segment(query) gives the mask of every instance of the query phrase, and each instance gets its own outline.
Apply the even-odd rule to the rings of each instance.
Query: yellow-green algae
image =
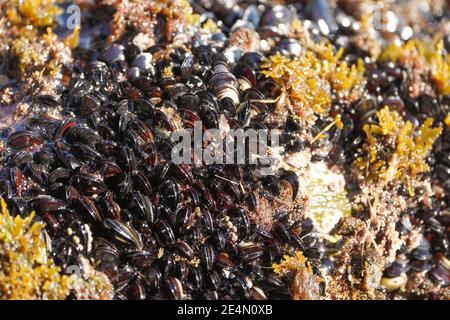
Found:
[[[44,226],[41,222],[32,222],[33,218],[33,214],[25,218],[18,216],[13,217],[9,212],[4,201],[5,200],[1,200],[0,227],[0,299],[64,299],[68,296],[73,278],[60,274],[60,269],[54,265],[52,260],[48,255],[42,234]]]
[[[17,63],[23,78],[29,78],[29,74],[36,71],[40,74],[52,77],[58,73],[61,64],[62,48],[59,43],[57,35],[53,33],[52,29],[56,24],[56,18],[62,11],[58,4],[58,0],[12,0],[0,6],[4,12],[6,17],[11,25],[12,34],[10,48],[10,54],[17,59]],[[76,28],[74,32],[66,39],[65,44],[70,48],[75,47],[78,43],[78,36],[79,30]]]
[[[76,299],[86,299],[109,300],[114,298],[114,289],[106,275],[94,269],[87,259],[81,257],[83,268],[83,273],[78,275],[62,275],[59,267],[54,264],[46,249],[46,245],[43,235],[45,225],[40,222],[33,222],[34,213],[25,218],[18,216],[12,216],[8,210],[4,200],[0,199],[1,208],[0,217],[0,300],[23,300],[40,299],[57,300],[66,299],[72,291]]]
[[[61,8],[57,7],[57,0],[9,0],[7,9],[6,10],[6,17],[15,25],[28,26],[32,26],[41,28],[50,27],[55,23],[56,16],[61,13]]]
[[[326,116],[334,98],[345,99],[350,102],[359,98],[363,87],[364,66],[360,59],[356,65],[348,65],[342,58],[343,52],[342,48],[335,52],[331,43],[311,45],[300,57],[290,57],[277,53],[264,60],[261,66],[262,72],[265,76],[273,79],[282,89],[281,95],[277,99],[277,107],[282,108],[287,107],[290,111],[301,119],[310,120],[314,114],[321,116]]]
[[[401,66],[408,66],[412,68],[423,68],[428,74],[429,79],[434,85],[438,94],[446,95],[450,94],[450,57],[444,48],[444,43],[442,39],[434,40],[424,40],[412,39],[401,45],[399,45],[392,43],[382,52],[379,58],[380,62],[392,61]]]
[[[367,172],[368,177],[375,181],[381,181],[385,184],[397,181],[405,185],[410,194],[414,194],[413,184],[420,174],[428,171],[429,167],[426,162],[426,158],[431,150],[434,142],[442,131],[442,127],[432,127],[433,119],[429,118],[418,128],[414,128],[413,124],[409,121],[405,122],[398,112],[390,109],[387,106],[377,112],[378,124],[367,124],[363,127],[366,137],[364,148],[365,154],[355,161],[358,168],[363,172]]]

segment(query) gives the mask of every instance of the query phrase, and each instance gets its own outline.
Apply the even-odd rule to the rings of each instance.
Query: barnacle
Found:
[[[438,94],[445,95],[450,94],[450,57],[445,50],[443,40],[441,39],[437,41],[435,40],[422,41],[415,39],[411,39],[401,46],[399,46],[394,43],[390,44],[381,54],[379,58],[380,62],[391,61],[395,62],[400,65],[407,66],[413,69],[421,69],[425,70],[424,74],[428,75],[429,79],[434,85]]]
[[[322,280],[318,276],[314,275],[311,264],[306,260],[301,251],[296,251],[293,256],[284,255],[282,260],[278,264],[276,263],[272,265],[274,272],[281,275],[293,274],[293,277],[291,289],[291,297],[295,300],[317,300],[320,296],[320,284]]]
[[[79,300],[89,300],[93,299],[98,300],[112,300],[114,296],[114,290],[113,286],[106,275],[98,271],[96,271],[86,258],[82,257],[80,258],[83,268],[83,274],[79,277],[77,277],[73,283],[72,288],[76,298]]]
[[[410,194],[413,195],[413,182],[420,174],[429,170],[429,167],[426,162],[426,157],[431,150],[434,142],[443,129],[439,127],[432,127],[433,122],[433,118],[428,118],[417,131],[410,121],[403,121],[402,117],[395,111],[391,111],[387,106],[377,112],[378,124],[366,124],[363,129],[366,134],[366,141],[364,149],[367,157],[357,158],[356,163],[363,172],[368,165],[370,179],[385,181],[383,182],[386,184],[393,181],[398,181],[405,184]]]
[[[320,116],[326,115],[334,98],[344,98],[351,102],[358,98],[361,94],[364,69],[362,61],[359,61],[357,66],[353,65],[350,66],[345,62],[340,61],[344,50],[338,50],[335,54],[331,44],[327,44],[315,44],[300,57],[291,58],[277,53],[264,61],[261,66],[263,75],[271,78],[282,87],[282,91],[281,95],[278,99],[278,106],[287,102],[287,106],[298,116],[307,120],[311,120],[313,112]]]
[[[0,299],[63,299],[68,296],[71,283],[73,279],[70,277],[60,275],[60,269],[54,265],[47,253],[45,243],[42,236],[43,224],[36,222],[32,224],[33,214],[25,218],[18,216],[14,217],[10,215],[5,202],[1,199],[0,230]]]

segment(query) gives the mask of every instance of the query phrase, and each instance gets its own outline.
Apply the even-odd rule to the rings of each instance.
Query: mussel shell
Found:
[[[178,278],[173,277],[169,277],[164,280],[165,287],[168,293],[169,298],[175,300],[183,300],[185,297],[183,286],[181,282]]]
[[[108,232],[107,235],[117,242],[116,243],[124,245],[136,247],[138,249],[142,249],[143,245],[140,234],[132,227],[125,224],[119,221],[107,218],[103,220],[103,224],[104,230]]]
[[[7,140],[7,144],[12,148],[18,150],[30,149],[41,146],[45,141],[40,135],[31,131],[17,131],[10,135]]]
[[[169,223],[165,220],[160,220],[155,223],[154,228],[157,238],[159,242],[162,246],[171,246],[176,243],[175,242],[175,236],[172,228]]]
[[[42,195],[30,201],[30,205],[33,210],[40,214],[44,214],[44,213],[57,211],[65,208],[66,204],[61,200],[46,195]]]

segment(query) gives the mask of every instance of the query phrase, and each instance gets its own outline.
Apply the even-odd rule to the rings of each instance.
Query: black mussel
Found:
[[[283,241],[288,242],[290,241],[290,234],[288,230],[282,223],[278,222],[274,225],[273,230],[274,234],[278,237]]]
[[[255,261],[261,258],[264,253],[264,250],[258,245],[251,243],[241,243],[240,245],[239,243],[240,256],[244,262],[245,263],[250,263]]]
[[[432,280],[436,283],[444,287],[447,287],[450,283],[450,261],[447,256],[443,255],[439,255],[437,262],[433,269],[429,273]]]
[[[109,236],[119,244],[136,247],[141,250],[143,246],[140,234],[132,227],[121,222],[116,220],[105,218],[102,225],[107,233],[106,236]]]
[[[415,272],[428,272],[433,266],[432,262],[428,260],[415,260],[410,263],[410,268]]]
[[[143,172],[138,170],[132,174],[132,179],[134,188],[143,195],[145,196],[149,196],[153,193],[152,191],[152,187],[149,181]]]
[[[191,169],[188,165],[184,164],[177,164],[171,163],[170,167],[169,172],[173,177],[181,181],[191,184],[193,183],[194,179]]]
[[[90,146],[91,147],[95,148],[96,145],[102,141],[102,139],[98,133],[90,128],[79,125],[75,125],[68,129],[65,135],[67,142],[72,143],[82,143]]]
[[[35,152],[33,155],[33,162],[47,169],[53,165],[54,165],[57,160],[54,154],[48,149],[39,149],[41,150]]]
[[[87,162],[99,161],[103,160],[103,156],[98,152],[94,149],[88,145],[80,143],[75,143],[70,145],[70,148],[72,152],[72,154],[82,161],[89,161]]]
[[[304,244],[302,239],[296,232],[290,231],[290,237],[292,245],[298,249],[302,251],[306,250],[305,249],[305,244]]]
[[[292,199],[295,200],[298,194],[299,186],[299,182],[297,174],[296,174],[292,171],[287,171],[289,170],[285,171],[284,171],[280,178],[281,181],[286,181],[292,188],[293,193],[292,194]]]
[[[103,218],[95,204],[92,200],[87,197],[82,195],[78,195],[74,200],[74,205],[77,210],[82,214],[87,221],[94,222],[98,222],[102,220]]]
[[[103,181],[99,177],[92,174],[84,173],[80,173],[73,175],[70,179],[70,185],[72,186],[81,193],[89,197],[93,197],[94,198],[106,192],[107,188]]]
[[[138,191],[131,193],[128,203],[128,208],[135,214],[141,217],[147,221],[152,225],[155,220],[155,216],[153,208],[153,205],[148,197],[144,195]]]
[[[191,210],[191,208],[186,206],[184,206],[177,209],[175,218],[177,231],[179,234],[183,234],[189,231],[194,225],[199,215],[199,211],[197,207],[195,210]]]
[[[304,253],[305,257],[306,257],[312,260],[319,260],[323,257],[324,253],[324,249],[323,245],[319,244],[312,247],[307,248]]]
[[[30,178],[38,184],[43,186],[47,184],[47,181],[48,177],[47,172],[37,165],[33,163],[28,163],[30,164],[26,164],[23,170],[23,173],[25,176]]]
[[[206,231],[211,233],[215,231],[216,228],[212,212],[209,210],[203,209],[205,210],[201,210],[201,220]]]
[[[125,172],[122,172],[112,177],[108,180],[108,184],[112,186],[110,187],[115,191],[122,195],[126,195],[130,193],[132,191],[133,185],[132,178],[130,174]]]
[[[218,269],[227,271],[232,272],[236,269],[237,265],[236,264],[230,257],[227,253],[223,252],[220,252],[215,258],[215,265]]]
[[[232,208],[227,211],[232,221],[237,220],[233,225],[237,226],[239,238],[241,240],[245,239],[250,233],[251,231],[251,224],[250,219],[247,212],[244,208]]]
[[[238,298],[249,299],[250,295],[250,288],[248,282],[242,275],[238,274],[233,278],[231,279],[231,283],[232,291],[236,292],[236,298]]]
[[[141,250],[137,249],[139,250],[130,250],[132,251],[126,253],[126,258],[130,265],[134,266],[136,269],[141,270],[145,268],[150,267],[156,259],[156,255],[153,253],[145,250]]]
[[[189,259],[193,259],[195,254],[193,249],[191,247],[187,242],[181,240],[176,243],[175,248],[176,252],[182,257]]]
[[[169,223],[165,220],[160,220],[155,223],[154,228],[157,238],[159,242],[162,246],[171,246],[176,243],[175,242],[175,236],[172,228]]]
[[[432,257],[430,250],[430,246],[428,241],[426,239],[422,239],[422,240],[419,246],[414,249],[411,253],[412,258],[416,260],[422,260],[422,261],[426,260],[430,260]]]
[[[177,278],[173,277],[169,277],[164,280],[164,283],[170,299],[177,300],[183,300],[185,297],[184,289],[182,284],[180,280]]]
[[[60,167],[55,169],[49,173],[47,178],[49,183],[53,183],[58,182],[67,183],[70,178],[71,174],[71,172],[69,169]]]
[[[188,276],[189,282],[193,287],[193,289],[201,289],[203,285],[203,274],[200,268],[191,268],[190,267]]]
[[[50,95],[40,95],[36,97],[36,102],[39,104],[44,107],[48,107],[55,108],[61,105],[60,101],[59,101],[54,97]]]
[[[119,205],[114,199],[112,192],[108,191],[103,195],[99,201],[99,207],[102,213],[103,217],[112,219],[116,220],[120,220],[121,216],[121,209]]]
[[[289,32],[289,27],[294,15],[292,11],[288,6],[282,5],[276,5],[267,9],[262,16],[260,21],[261,31],[264,36],[270,37],[280,35],[287,35]]]
[[[396,259],[390,266],[386,268],[384,272],[384,276],[390,278],[394,278],[398,277],[402,274],[408,272],[411,267],[408,263],[407,257],[403,255],[399,255]]]
[[[159,288],[161,280],[162,280],[162,276],[161,272],[157,266],[153,265],[150,267],[146,268],[140,272],[142,274],[142,278],[145,285],[145,287],[148,292],[152,292],[156,289]]]
[[[207,273],[205,279],[211,288],[217,291],[219,291],[222,285],[222,278],[220,274],[217,269],[212,269]]]
[[[174,180],[170,179],[167,179],[169,180],[165,180],[158,188],[158,191],[161,196],[161,200],[173,209],[176,208],[177,205],[180,199],[180,192],[178,186],[178,185]]]
[[[281,192],[281,186],[279,181],[278,178],[272,175],[268,175],[263,178],[263,184],[266,190],[267,190],[274,196],[279,196]]]
[[[17,131],[9,136],[7,140],[7,144],[12,148],[17,150],[32,149],[41,146],[45,141],[40,135],[35,133],[31,131]]]
[[[201,252],[202,259],[202,263],[204,263],[206,270],[211,270],[213,266],[213,264],[215,260],[215,253],[214,249],[211,244],[207,244],[202,247]]]
[[[126,299],[131,300],[144,300],[146,297],[145,288],[142,282],[139,278],[136,279],[131,281],[126,285],[124,289],[120,290],[117,290],[116,295],[123,295]]]
[[[188,263],[182,260],[183,261],[179,261],[175,264],[172,274],[176,277],[186,286],[186,290],[188,285],[186,282],[188,275],[189,270],[188,269]],[[189,288],[190,290],[190,285]]]
[[[32,154],[27,151],[23,150],[15,153],[11,156],[8,159],[8,165],[13,167],[17,167],[23,170],[23,166],[32,162],[33,158]]]
[[[61,200],[46,195],[42,195],[30,201],[30,205],[32,209],[36,211],[39,214],[43,214],[47,212],[52,212],[60,210],[65,208],[66,204]]]

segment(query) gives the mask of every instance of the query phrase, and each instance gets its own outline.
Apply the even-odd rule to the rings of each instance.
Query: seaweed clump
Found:
[[[380,54],[379,61],[384,62],[391,61],[401,66],[408,68],[414,72],[408,77],[414,77],[419,78],[425,77],[424,82],[429,82],[433,84],[437,94],[442,95],[446,95],[450,94],[450,57],[444,48],[444,43],[442,39],[436,40],[421,41],[416,39],[412,39],[400,46],[392,43]],[[410,93],[413,97],[419,94],[418,88],[413,88],[418,86],[418,80],[416,79],[410,89]]]
[[[78,300],[112,300],[114,297],[114,288],[108,278],[105,274],[94,269],[94,268],[85,257],[80,257],[81,262],[82,266],[83,272],[80,276],[75,279],[72,286],[72,290],[74,297]]]
[[[5,202],[1,199],[0,230],[0,299],[64,299],[68,296],[73,278],[60,274],[60,268],[54,265],[52,260],[47,253],[44,239],[42,235],[44,224],[37,222],[32,222],[33,218],[33,214],[25,218],[18,216],[14,217],[10,215]]]
[[[36,27],[49,27],[53,25],[56,17],[60,12],[61,10],[57,5],[55,0],[25,0],[21,1],[17,0],[12,0],[14,1],[9,1],[9,7],[7,10],[6,14],[8,18],[13,24],[18,25],[26,26],[27,25],[32,25]]]
[[[157,43],[161,40],[170,43],[174,41],[175,34],[182,35],[191,32],[193,26],[199,26],[200,22],[200,16],[194,13],[192,8],[187,0],[175,1],[163,1],[155,0],[142,2],[126,1],[118,1],[113,4],[115,11],[112,18],[111,25],[112,32],[108,40],[110,43],[122,40],[130,36],[133,37],[139,35],[147,39],[146,48],[155,44],[155,37]]]
[[[329,44],[315,44],[300,57],[287,57],[278,52],[263,61],[261,67],[263,75],[274,80],[281,87],[281,92],[277,99],[277,107],[282,111],[285,105],[295,115],[308,122],[314,122],[314,115],[321,116],[326,116],[334,99],[342,99],[350,102],[354,101],[360,97],[363,87],[364,66],[360,59],[357,65],[348,65],[346,61],[341,61],[343,50],[341,49],[334,53],[333,46]]]
[[[275,273],[282,275],[292,275],[291,296],[293,300],[315,300],[319,299],[321,295],[320,293],[321,289],[320,285],[323,280],[314,274],[312,266],[303,255],[301,251],[297,251],[291,256],[285,254],[279,264],[274,263],[272,267]]]
[[[25,78],[27,75],[23,73],[38,71],[46,75],[54,76],[59,71],[59,67],[62,59],[63,45],[59,43],[57,36],[53,32],[51,28],[55,26],[57,15],[61,13],[61,9],[55,0],[26,0],[24,1],[10,1],[6,7],[6,17],[12,26],[15,37],[12,41],[10,53],[17,61],[20,70]]]
[[[363,171],[367,170],[369,178],[375,181],[382,181],[384,185],[392,182],[397,181],[405,185],[410,195],[414,195],[414,182],[420,174],[429,171],[430,168],[426,162],[426,158],[431,150],[434,142],[442,131],[442,127],[432,127],[433,122],[433,118],[427,118],[420,128],[416,129],[410,121],[404,121],[397,111],[391,111],[387,106],[377,112],[378,124],[368,124],[364,125],[363,129],[366,135],[366,142],[364,148],[365,152],[365,156],[359,157],[356,161],[357,166]]]

